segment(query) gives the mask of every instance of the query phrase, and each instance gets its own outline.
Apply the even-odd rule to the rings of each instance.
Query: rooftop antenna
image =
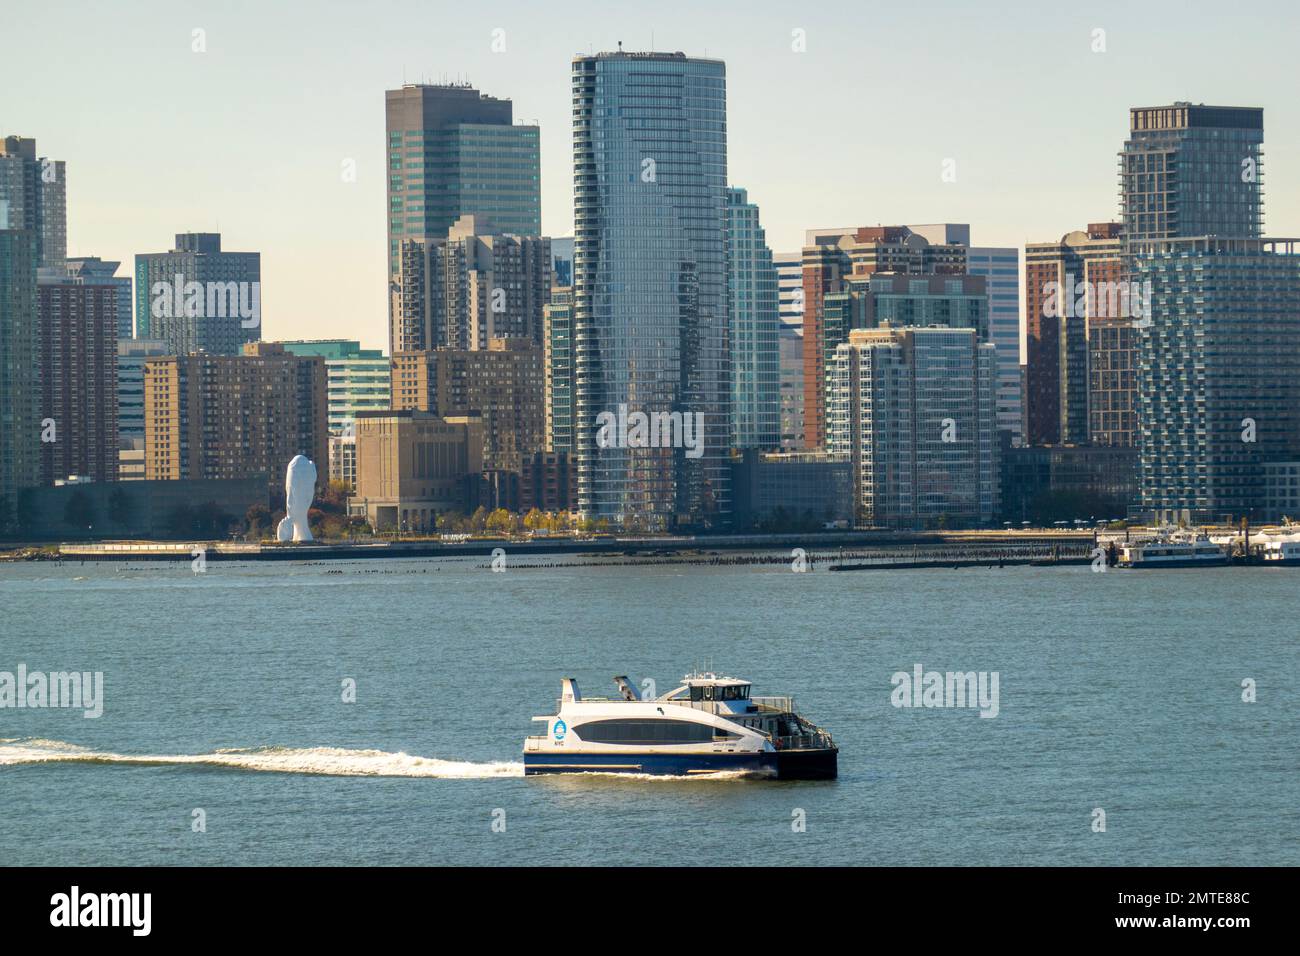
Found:
[[[618,52],[622,53],[622,42],[620,39],[618,42]]]

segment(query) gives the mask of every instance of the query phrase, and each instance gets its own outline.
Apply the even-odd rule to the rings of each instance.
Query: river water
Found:
[[[1279,864],[1300,865],[1300,644],[1296,614],[1300,569],[1232,568],[1094,573],[1088,566],[793,573],[786,565],[512,568],[496,574],[472,559],[301,563],[164,563],[0,565],[0,672],[102,672],[102,717],[86,719],[82,709],[0,708],[0,864]],[[613,674],[653,680],[662,694],[696,665],[754,681],[755,695],[793,694],[803,714],[832,732],[841,750],[836,782],[522,776],[521,740],[541,727],[529,718],[553,713],[561,676],[575,676],[587,695],[614,695]],[[996,717],[969,707],[897,707],[893,674],[921,671],[997,673]]]

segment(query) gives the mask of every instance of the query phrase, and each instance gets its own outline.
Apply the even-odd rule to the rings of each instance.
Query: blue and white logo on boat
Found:
[[[554,723],[553,734],[555,740],[560,741],[564,739],[567,733],[567,724],[562,720],[558,720]]]

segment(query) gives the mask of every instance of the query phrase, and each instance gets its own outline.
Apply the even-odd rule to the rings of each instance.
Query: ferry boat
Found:
[[[1193,536],[1162,536],[1154,540],[1125,544],[1121,548],[1117,566],[1127,568],[1182,568],[1226,565],[1230,560],[1226,551],[1203,534]]]
[[[1266,539],[1260,552],[1264,563],[1270,565],[1300,565],[1300,535],[1293,534],[1282,537],[1277,537]]]
[[[798,715],[792,697],[752,697],[750,682],[709,673],[688,674],[681,685],[660,697],[643,699],[625,676],[613,678],[621,693],[619,698],[583,698],[574,678],[563,678],[555,715],[532,718],[547,725],[545,734],[526,737],[524,745],[525,774],[596,772],[692,776],[725,772],[737,772],[787,779],[834,779],[837,775],[837,749],[830,734]]]

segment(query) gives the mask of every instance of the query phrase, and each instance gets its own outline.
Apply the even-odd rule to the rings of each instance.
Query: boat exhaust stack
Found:
[[[581,697],[576,680],[575,678],[562,678],[562,685],[561,702],[573,702],[580,701]]]
[[[641,699],[639,694],[636,689],[632,686],[627,675],[613,677],[615,682],[619,688],[623,699],[627,701],[637,701]]]

